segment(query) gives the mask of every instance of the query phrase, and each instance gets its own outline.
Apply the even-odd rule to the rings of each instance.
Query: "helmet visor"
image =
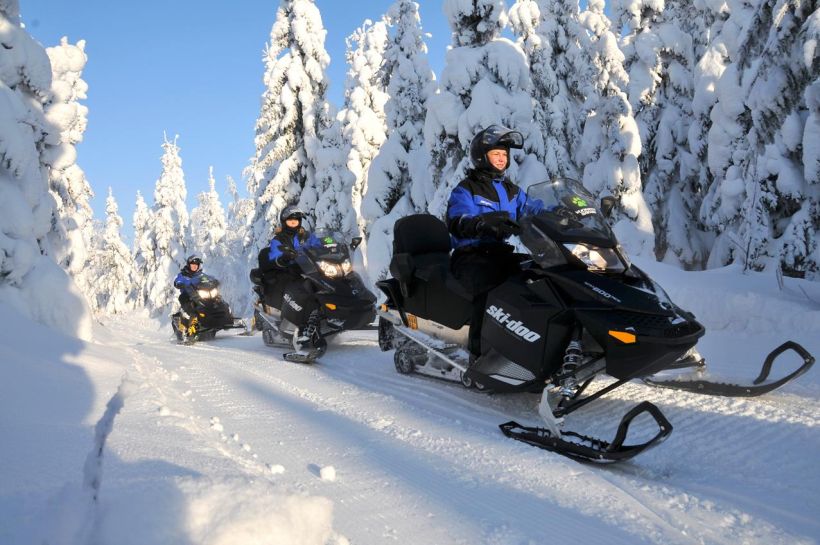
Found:
[[[481,142],[485,148],[489,150],[494,147],[500,147],[518,149],[523,148],[523,137],[520,132],[497,125],[493,125],[484,130],[484,134],[482,135]]]

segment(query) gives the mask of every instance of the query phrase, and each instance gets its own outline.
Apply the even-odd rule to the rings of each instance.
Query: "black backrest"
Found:
[[[397,221],[394,226],[393,255],[407,253],[414,255],[443,252],[448,254],[450,250],[450,237],[446,225],[438,218],[429,214],[416,214],[403,217]]]

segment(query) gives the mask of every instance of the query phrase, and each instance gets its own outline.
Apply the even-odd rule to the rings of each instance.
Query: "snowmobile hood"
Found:
[[[561,268],[544,272],[574,299],[586,305],[616,308],[627,311],[671,317],[675,316],[679,310],[659,287],[647,278],[628,279],[624,276],[607,276],[576,268]]]

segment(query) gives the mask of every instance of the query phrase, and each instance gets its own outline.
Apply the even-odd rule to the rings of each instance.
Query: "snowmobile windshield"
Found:
[[[201,289],[211,289],[219,287],[219,281],[215,278],[206,274],[202,274],[200,278],[198,284],[197,282],[197,287]]]
[[[521,226],[521,241],[530,251],[535,261],[545,268],[566,263],[567,259],[587,267],[590,271],[617,273],[622,272],[629,266],[620,250],[616,239],[610,227],[594,203],[594,197],[577,181],[564,178],[533,184],[528,189],[524,212],[519,219]]]
[[[525,209],[522,221],[528,222],[543,231],[557,242],[585,242],[604,247],[615,247],[617,242],[611,229],[603,216],[595,205],[594,197],[577,181],[565,178],[559,178],[531,185],[528,189]]]
[[[307,250],[313,259],[318,260],[343,261],[349,258],[348,246],[343,235],[337,232],[328,230],[320,229],[313,234],[319,241],[320,245],[316,246],[310,246]]]

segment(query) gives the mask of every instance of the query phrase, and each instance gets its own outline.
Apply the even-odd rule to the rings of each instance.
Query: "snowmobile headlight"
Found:
[[[210,289],[201,289],[197,290],[198,295],[203,299],[215,298],[219,293],[217,288]]]
[[[344,272],[342,264],[336,263],[329,261],[319,260],[321,261],[317,261],[317,265],[324,275],[330,278],[334,278],[344,276],[345,272]]]
[[[608,248],[602,248],[585,244],[573,243],[565,243],[564,245],[573,255],[584,263],[590,271],[623,272],[625,267],[615,250]]]
[[[350,260],[345,259],[347,260],[342,261],[341,264],[340,264],[344,275],[345,275],[349,274],[352,270],[352,265],[350,261]]]

